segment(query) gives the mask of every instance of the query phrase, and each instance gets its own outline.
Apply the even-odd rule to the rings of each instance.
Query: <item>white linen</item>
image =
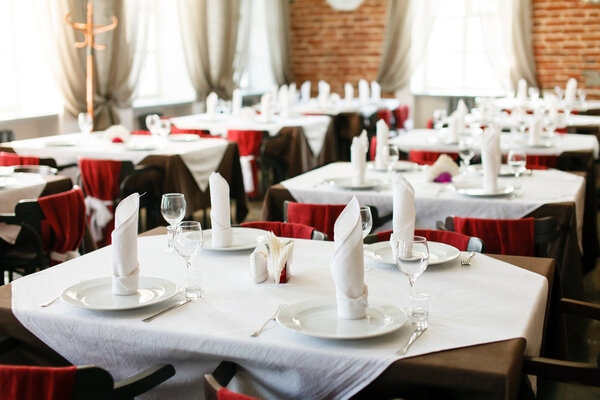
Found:
[[[566,86],[564,97],[565,102],[567,106],[570,106],[575,103],[576,98],[577,84],[577,80],[572,77],[568,79]]]
[[[1,189],[0,213],[14,213],[16,204],[23,199],[38,199],[46,186],[46,182],[39,174],[27,173],[18,173],[12,174],[7,178],[14,178],[14,182],[10,185]],[[15,243],[21,229],[21,225],[13,225],[0,222],[0,238],[11,244]]]
[[[351,148],[352,183],[355,186],[359,186],[365,184],[366,158],[366,154],[368,151],[368,140],[366,130],[363,130],[361,135],[353,137]]]
[[[232,115],[235,117],[239,117],[241,116],[241,112],[243,105],[243,100],[242,93],[240,89],[235,89],[233,90],[232,99]]]
[[[377,169],[381,169],[383,170],[387,169],[388,165],[389,151],[388,152],[389,132],[389,128],[384,120],[378,120],[376,124],[376,136],[377,140],[375,160],[375,164]]]
[[[393,183],[392,193],[393,201],[393,231],[390,240],[392,249],[395,253],[398,250],[395,244],[399,239],[407,242],[412,242],[414,234],[416,216],[415,205],[415,192],[413,187],[403,175],[395,173],[392,179]],[[407,252],[413,250],[411,245],[404,248]]]
[[[369,102],[370,94],[369,83],[364,79],[360,79],[358,83],[359,99],[361,103],[365,103]]]
[[[527,94],[527,83],[525,79],[522,78],[518,80],[517,84],[517,88],[516,99],[522,104],[520,105],[524,104],[527,99],[528,95]]]
[[[348,101],[352,101],[354,98],[354,89],[352,84],[348,82],[347,81],[344,85],[345,100]]]
[[[264,93],[261,97],[260,108],[261,115],[260,116],[260,120],[265,122],[269,122],[271,119],[272,108],[271,105],[272,97],[271,93],[267,92],[268,93]]]
[[[285,285],[255,284],[248,276],[248,252],[227,253],[202,252],[203,298],[145,324],[141,319],[162,309],[165,305],[119,312],[96,312],[75,308],[61,302],[43,310],[39,305],[81,279],[89,279],[108,276],[111,247],[107,247],[41,272],[18,279],[12,283],[12,310],[22,325],[74,365],[94,364],[108,370],[116,380],[131,376],[153,364],[168,362],[174,364],[176,375],[145,395],[146,399],[188,399],[191,393],[202,393],[202,375],[211,372],[221,360],[232,360],[249,374],[239,374],[229,388],[265,399],[302,398],[306,399],[349,398],[380,375],[391,363],[400,358],[395,352],[409,337],[412,327],[408,324],[394,333],[377,338],[358,341],[323,340],[299,335],[272,322],[256,339],[249,336],[281,303],[289,304],[316,298],[335,298],[335,289],[329,269],[325,267],[335,244],[324,241],[296,240],[294,279]],[[430,267],[419,279],[419,289],[430,294],[430,327],[410,349],[405,358],[436,351],[519,337],[526,337],[526,354],[535,356],[539,350],[547,291],[547,280],[541,276],[477,253],[467,271],[457,261],[439,268]],[[182,283],[185,268],[182,258],[164,253],[165,236],[139,237],[139,260],[143,276],[153,276]],[[376,267],[364,276],[370,291],[370,300],[405,307],[408,299],[408,284],[406,278],[394,268]]]
[[[539,145],[542,134],[543,126],[543,122],[540,116],[534,116],[530,121],[529,129],[528,144],[530,146],[535,146]]]
[[[378,82],[374,81],[371,81],[371,100],[377,102],[381,100],[381,87]]]
[[[458,143],[459,139],[459,127],[464,126],[464,115],[462,118],[454,114],[449,116],[447,120],[448,122],[447,132],[446,139],[446,143],[453,144]]]
[[[192,150],[193,143],[186,143],[190,148],[188,151],[180,153],[181,158],[193,177],[200,190],[204,192],[208,186],[209,178],[210,174],[216,171],[221,163],[227,147],[227,140],[215,139],[210,138],[204,140],[203,146],[197,150]]]
[[[311,82],[309,81],[305,81],[301,86],[300,90],[301,92],[301,101],[305,103],[309,101],[311,96]]]
[[[288,89],[287,85],[282,85],[279,90],[278,97],[278,101],[280,110],[280,114],[282,118],[287,118],[289,117],[290,109],[290,100],[288,92]]]
[[[338,217],[334,225],[334,248],[330,263],[331,273],[336,290],[337,316],[343,319],[360,319],[366,317],[366,310],[368,306],[368,290],[364,282],[364,265],[362,233],[362,225],[360,213],[360,205],[354,196]]]
[[[210,214],[211,218],[212,236],[212,243],[213,247],[226,247],[231,245],[233,241],[233,231],[231,227],[231,216],[229,192],[229,186],[226,180],[217,172],[213,172],[209,178],[210,189],[211,209]]]
[[[501,157],[499,135],[494,129],[486,129],[482,138],[481,149],[481,157],[483,173],[483,189],[485,193],[496,193],[498,188],[497,181],[501,163]]]
[[[135,294],[138,288],[139,275],[138,250],[137,242],[138,234],[139,193],[133,193],[119,203],[115,210],[115,226],[111,235],[112,241],[112,293],[116,295],[130,295]]]
[[[456,127],[455,128],[459,133],[465,131],[465,118],[469,111],[463,99],[460,99],[457,105],[455,112],[453,114]]]
[[[297,83],[293,82],[289,85],[288,89],[289,103],[291,105],[292,105],[296,103],[297,99],[297,89],[296,84]]]
[[[320,80],[318,83],[318,101],[320,106],[324,108],[328,106],[331,92],[330,86],[327,82]]]
[[[210,120],[214,120],[216,116],[216,109],[218,101],[218,97],[216,93],[212,92],[207,96],[206,101],[206,113],[209,119]]]

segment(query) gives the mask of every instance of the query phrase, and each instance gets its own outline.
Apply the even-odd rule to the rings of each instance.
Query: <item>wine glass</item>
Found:
[[[433,125],[434,129],[438,130],[442,128],[444,121],[447,117],[447,110],[443,109],[437,109],[433,111]]]
[[[468,175],[469,166],[471,161],[475,154],[473,148],[473,144],[471,140],[459,140],[459,155],[462,161],[465,168],[465,175]]]
[[[393,171],[397,161],[399,160],[400,152],[398,146],[393,144],[388,144],[387,146],[386,157],[386,163],[388,172],[390,173]]]
[[[175,229],[174,240],[173,240],[175,249],[184,259],[186,263],[186,269],[184,274],[185,288],[186,298],[197,299],[201,297],[202,291],[200,277],[200,273],[197,266],[192,266],[192,259],[197,255],[201,248],[203,243],[203,233],[200,223],[196,221],[183,221],[178,223]]]
[[[360,211],[362,230],[362,238],[364,239],[370,232],[372,228],[373,222],[371,210],[369,206],[360,206]]]
[[[145,122],[148,129],[153,135],[157,134],[157,129],[160,119],[159,115],[155,114],[151,114],[146,116]]]
[[[526,171],[526,153],[522,150],[518,149],[514,149],[509,151],[507,158],[507,163],[512,169],[515,175],[516,179],[516,187],[519,192],[520,190],[520,184],[517,182],[522,172]]]
[[[167,236],[168,240],[168,246],[167,253],[173,253],[173,236],[175,232],[175,226],[184,218],[186,210],[186,202],[183,194],[179,193],[169,193],[163,195],[161,201],[161,213],[163,217],[170,225]]]
[[[78,124],[81,132],[86,135],[92,132],[93,128],[93,120],[92,116],[88,113],[79,113],[78,116]]]
[[[171,131],[171,125],[170,120],[166,119],[159,119],[159,120],[156,126],[156,130],[159,136],[166,138],[168,137]]]
[[[396,240],[394,244],[396,249],[395,254],[395,262],[398,269],[407,276],[410,285],[411,293],[415,292],[414,288],[417,277],[423,273],[427,267],[429,262],[429,251],[426,238],[421,236],[415,236],[410,240],[406,240],[402,238]]]

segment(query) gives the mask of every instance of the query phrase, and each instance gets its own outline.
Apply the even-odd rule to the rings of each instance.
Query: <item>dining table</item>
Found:
[[[553,259],[475,254],[468,268],[459,263],[464,253],[429,267],[416,283],[419,290],[430,294],[429,327],[404,355],[397,353],[414,329],[404,314],[409,292],[407,278],[392,265],[370,262],[363,279],[368,286],[370,319],[344,320],[335,316],[335,288],[328,265],[335,244],[325,241],[294,239],[294,255],[288,262],[290,277],[287,283],[276,284],[270,279],[257,285],[250,275],[250,253],[264,238],[265,231],[252,232],[256,242],[243,251],[204,247],[194,261],[202,272],[202,297],[146,323],[141,320],[181,299],[180,291],[169,289],[161,301],[138,308],[121,307],[129,302],[121,296],[101,294],[109,303],[92,300],[95,282],[110,279],[111,245],[0,287],[0,333],[18,338],[22,352],[11,355],[14,363],[20,357],[49,365],[94,364],[108,370],[117,380],[157,363],[169,363],[175,366],[176,375],[141,398],[202,398],[202,375],[211,372],[221,360],[233,361],[242,367],[228,388],[262,398],[344,399],[400,396],[421,389],[438,391],[460,397],[471,396],[498,399],[518,398],[523,357],[541,354],[547,306],[554,275]],[[184,261],[180,256],[166,253],[165,227],[140,235],[137,249],[142,278],[155,280],[151,285],[165,288],[184,283]],[[281,304],[285,305],[275,322],[270,322],[258,337],[250,336]],[[328,318],[327,330],[309,321],[322,311],[318,318]],[[62,300],[42,309],[39,305],[60,293]],[[91,295],[84,301],[86,289]]]
[[[175,192],[184,193],[190,215],[195,210],[204,209],[210,206],[210,197],[208,189],[208,178],[212,172],[219,172],[230,184],[230,198],[235,200],[237,222],[243,221],[248,212],[247,198],[244,188],[237,144],[223,139],[208,139],[197,137],[192,138],[188,135],[172,135],[167,138],[152,136],[144,136],[132,135],[128,141],[115,143],[108,138],[105,132],[95,132],[87,135],[81,133],[63,134],[9,142],[0,145],[0,151],[14,152],[20,155],[55,158],[58,166],[76,164],[79,158],[88,158],[130,161],[135,165],[154,165],[161,169],[164,175],[161,188],[163,193]]]

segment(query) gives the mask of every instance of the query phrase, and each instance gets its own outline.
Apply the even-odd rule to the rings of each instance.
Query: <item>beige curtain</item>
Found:
[[[196,92],[198,98],[204,99],[211,92],[215,92],[221,98],[230,99],[234,89],[237,85],[240,74],[236,74],[236,55],[238,48],[238,36],[241,14],[241,0],[222,0],[218,1],[196,0],[179,0],[179,13],[184,52],[189,75]]]
[[[269,42],[269,46],[271,66],[274,78],[278,86],[290,83],[292,80],[290,61],[290,33],[289,10],[289,2],[286,0],[266,0],[266,8],[267,34]]]
[[[139,0],[128,0],[126,6],[124,0],[104,0],[94,2],[94,23],[104,25],[110,23],[110,16],[116,16],[119,22],[117,28],[113,31],[99,34],[95,39],[96,43],[105,44],[107,50],[94,50],[94,100],[95,130],[101,130],[119,122],[115,107],[130,107],[139,78],[141,63],[137,56],[142,54],[138,47],[145,46],[145,35],[147,20],[140,11]],[[69,11],[73,22],[86,22],[87,2],[72,0],[49,0],[40,3],[38,19],[45,34],[46,44],[57,82],[65,101],[65,108],[74,115],[86,110],[85,90],[86,72],[86,49],[76,49],[73,43],[83,41],[83,35],[64,22],[64,17]],[[135,17],[127,18],[128,14]]]
[[[526,80],[529,86],[539,87],[536,76],[536,67],[533,53],[532,34],[532,7],[531,0],[513,0],[512,5],[512,36],[513,58],[510,73],[511,81],[515,87],[518,80],[522,78]]]

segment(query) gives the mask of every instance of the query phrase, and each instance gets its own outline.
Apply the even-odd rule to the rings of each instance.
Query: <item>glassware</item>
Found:
[[[564,94],[564,90],[559,86],[555,86],[554,89],[555,95],[556,93],[557,98],[559,101],[562,100]]]
[[[581,89],[577,89],[577,94],[582,108],[585,109],[586,107],[585,102],[587,94],[585,90],[580,88]]]
[[[429,251],[426,238],[421,236],[414,236],[412,240],[405,240],[401,238],[395,241],[395,262],[398,269],[407,276],[411,289],[411,293],[414,293],[414,288],[417,277],[423,273],[427,267],[429,262]]]
[[[156,126],[156,130],[158,135],[164,138],[168,137],[171,131],[171,125],[170,120],[166,119],[159,119],[159,120]]]
[[[419,329],[427,328],[429,316],[429,295],[426,293],[411,293],[409,299],[409,317],[412,323]]]
[[[372,228],[373,222],[372,215],[370,207],[366,206],[360,206],[360,212],[362,227],[362,238],[364,239],[370,232]]]
[[[387,148],[386,157],[387,155],[386,161],[387,169],[390,174],[393,171],[397,161],[399,160],[400,152],[398,146],[393,144],[389,144],[388,143]]]
[[[534,100],[534,102],[538,100],[540,93],[539,94],[539,89],[535,87],[529,87],[528,90],[529,97],[530,97],[533,102]]]
[[[155,114],[151,114],[146,116],[145,122],[148,129],[151,133],[151,134],[156,135],[157,133],[158,121],[159,123],[160,119],[159,115]]]
[[[87,113],[79,113],[78,116],[78,124],[81,132],[86,135],[92,132],[93,128],[93,119],[91,115]]]
[[[475,154],[473,148],[473,144],[471,140],[459,140],[459,155],[462,161],[465,168],[464,169],[465,175],[468,175],[469,166],[471,161]]]
[[[433,111],[433,125],[434,129],[438,130],[442,128],[444,121],[447,117],[447,110],[445,109],[437,109]]]
[[[172,230],[184,218],[186,210],[186,202],[183,194],[179,193],[169,193],[163,195],[161,201],[161,213],[163,217],[169,224]],[[168,234],[168,246],[167,253],[173,253],[173,235]]]
[[[200,272],[197,266],[192,265],[192,259],[197,255],[201,248],[203,243],[203,233],[200,223],[196,221],[183,221],[178,223],[175,229],[174,240],[174,246],[176,250],[184,259],[186,263],[186,270],[184,274],[185,286],[185,293],[187,298],[196,299],[201,297],[202,292],[200,276]]]
[[[516,184],[515,184],[517,191],[517,195],[521,187],[518,180],[522,172],[526,171],[526,153],[522,150],[514,149],[509,151],[507,158],[507,163],[512,169],[515,175],[516,179]]]

